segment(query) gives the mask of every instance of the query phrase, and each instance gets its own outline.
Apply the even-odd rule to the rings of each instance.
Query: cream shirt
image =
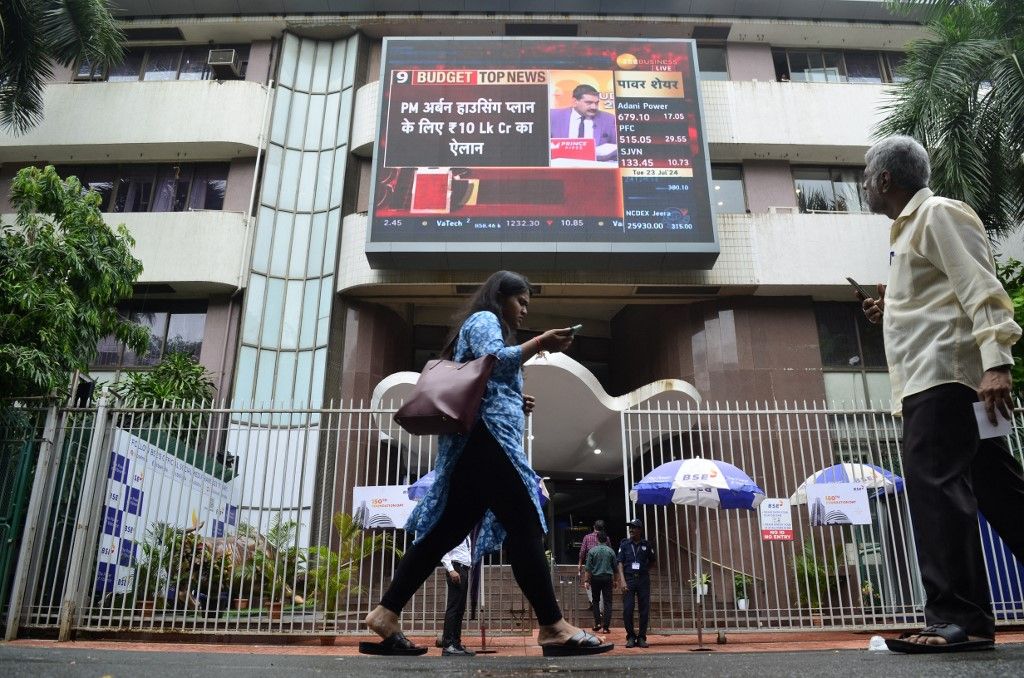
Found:
[[[903,398],[944,383],[962,383],[976,390],[986,369],[1012,364],[1011,347],[1021,336],[1021,328],[1014,322],[1012,303],[996,277],[994,263],[983,224],[975,212],[965,203],[936,196],[926,187],[916,193],[890,227],[890,270],[883,317],[884,343],[891,378],[893,414],[901,415]]]

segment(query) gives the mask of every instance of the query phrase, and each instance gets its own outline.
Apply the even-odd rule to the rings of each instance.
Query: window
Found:
[[[712,210],[717,213],[746,213],[746,206],[742,170],[741,166],[735,165],[711,165],[711,190]]]
[[[827,167],[793,167],[793,175],[799,210],[804,213],[813,212],[869,212],[861,187],[863,176],[863,170],[859,168]]]
[[[725,46],[715,46],[697,45],[697,51],[698,67],[701,79],[706,80],[728,80],[729,78]]]
[[[198,360],[202,346],[207,308],[206,302],[150,302],[146,304],[122,309],[123,314],[132,321],[150,329],[150,342],[146,352],[138,354],[129,349],[112,336],[106,337],[99,342],[97,355],[92,364],[92,368],[117,370],[125,368],[152,367],[160,362],[165,355],[174,352],[184,353]]]
[[[162,212],[192,210],[223,210],[228,171],[228,163],[183,163],[177,164],[104,165],[65,166],[57,167],[61,177],[77,176],[85,188],[97,191],[103,197],[100,208],[103,212]]]
[[[820,302],[814,305],[825,384],[826,396],[830,401],[851,403],[886,403],[891,397],[881,326],[868,323],[858,303]]]
[[[75,79],[116,82],[188,80],[204,80],[212,78],[212,73],[206,64],[209,51],[213,49],[235,49],[239,56],[240,66],[240,75],[244,77],[250,48],[248,44],[214,46],[210,45],[182,47],[139,47],[126,49],[122,62],[112,67],[108,71],[86,60],[81,61],[76,70]]]
[[[874,84],[902,81],[894,75],[896,67],[902,63],[903,55],[899,53],[870,51],[794,49],[772,49],[773,60],[778,81]]]

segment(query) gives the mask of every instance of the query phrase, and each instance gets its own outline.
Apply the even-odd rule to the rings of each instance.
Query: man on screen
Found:
[[[617,133],[615,117],[611,114],[599,110],[600,97],[596,88],[587,84],[579,84],[572,92],[573,105],[565,108],[551,109],[550,114],[550,137],[555,138],[582,138],[593,139],[596,147],[596,160],[602,161],[615,160],[617,156]]]

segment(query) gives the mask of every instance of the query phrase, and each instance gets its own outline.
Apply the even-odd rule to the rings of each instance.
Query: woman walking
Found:
[[[497,358],[483,398],[477,423],[468,435],[439,435],[434,484],[413,512],[405,528],[416,533],[416,539],[399,564],[391,584],[378,605],[365,619],[367,626],[384,640],[378,643],[360,643],[360,653],[396,655],[424,654],[427,649],[413,645],[401,631],[398,615],[434,569],[437,562],[480,522],[479,536],[474,544],[474,561],[505,544],[515,579],[537,614],[539,626],[538,639],[545,656],[594,654],[610,650],[614,646],[564,621],[555,597],[543,544],[546,525],[535,491],[535,475],[528,465],[523,446],[525,414],[533,410],[533,398],[522,394],[522,364],[539,351],[561,352],[573,343],[571,329],[550,330],[518,346],[514,344],[515,333],[527,316],[532,286],[522,275],[503,270],[492,275],[473,296],[445,346],[444,355],[460,363],[493,353]]]

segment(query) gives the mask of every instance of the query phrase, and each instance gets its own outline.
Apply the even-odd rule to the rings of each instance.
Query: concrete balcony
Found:
[[[890,220],[883,216],[865,214],[768,212],[753,214],[718,214],[718,225],[721,253],[712,270],[672,269],[624,272],[593,269],[569,271],[530,270],[530,279],[540,284],[607,285],[608,294],[630,294],[637,285],[694,285],[719,287],[734,293],[787,296],[814,296],[820,299],[851,300],[846,276],[852,276],[866,286],[885,281],[888,274],[888,239]],[[367,220],[365,212],[347,215],[343,220],[337,289],[340,293],[352,293],[358,288],[361,295],[390,294],[389,289],[411,290],[437,284],[437,271],[371,269],[365,255]],[[445,283],[479,281],[479,272],[446,271]]]
[[[852,300],[852,294],[845,277],[852,277],[868,288],[887,280],[889,269],[889,231],[891,220],[881,215],[833,213],[803,214],[769,213],[743,216],[749,220],[751,243],[759,295],[811,295],[823,299]]]
[[[716,161],[748,159],[775,159],[801,163],[841,163],[863,164],[863,156],[870,144],[874,126],[884,117],[880,111],[888,85],[737,81],[710,81],[702,83],[705,126],[712,159]]]
[[[244,285],[248,252],[248,238],[244,215],[239,212],[209,211],[104,214],[105,221],[113,226],[123,222],[136,240],[135,255],[144,263],[144,271],[137,282],[170,285],[175,292],[183,294],[220,294],[233,292]]]
[[[182,160],[194,161],[221,160],[255,155],[270,91],[258,83],[246,81],[172,81],[166,82],[69,83],[47,85],[44,94],[44,117],[41,123],[20,137],[0,132],[0,162],[136,162]]]

